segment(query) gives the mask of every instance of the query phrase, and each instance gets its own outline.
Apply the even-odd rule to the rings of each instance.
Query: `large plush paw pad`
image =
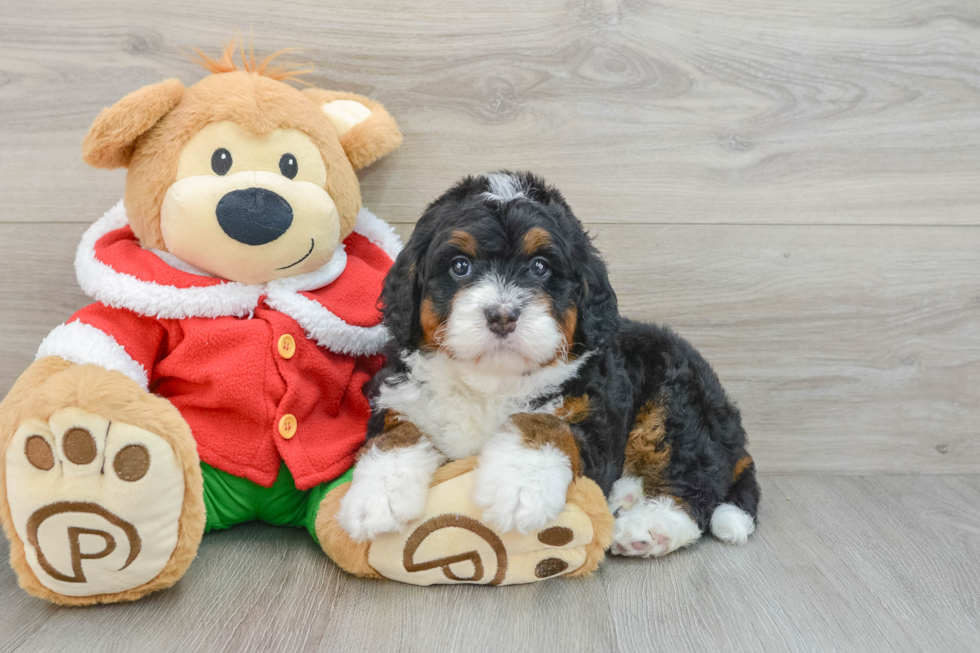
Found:
[[[587,564],[587,550],[596,535],[591,520],[578,504],[569,503],[555,520],[528,534],[498,531],[480,517],[484,513],[469,501],[475,476],[472,471],[435,486],[430,491],[423,515],[399,533],[383,534],[371,543],[368,558],[371,567],[388,578],[419,585],[465,583],[496,585],[532,582],[575,572]]]
[[[617,555],[635,557],[656,557],[665,555],[698,539],[701,533],[696,523],[671,497],[661,496],[643,500],[626,513],[621,513],[616,519],[614,526],[614,541],[609,551]]]
[[[65,596],[87,596],[116,593],[147,583],[161,572],[176,547],[184,495],[184,475],[172,448],[159,436],[128,424],[112,423],[97,415],[71,408],[57,412],[46,422],[31,419],[20,426],[6,451],[7,495],[15,530],[24,544],[28,563],[42,585]]]

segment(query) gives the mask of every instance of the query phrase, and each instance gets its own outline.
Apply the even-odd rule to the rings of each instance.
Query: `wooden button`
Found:
[[[294,355],[296,351],[296,344],[294,338],[288,334],[283,334],[278,340],[278,354],[284,359],[291,359]]]
[[[283,438],[288,440],[296,434],[298,425],[295,417],[291,414],[284,414],[279,422],[278,429],[279,433]]]

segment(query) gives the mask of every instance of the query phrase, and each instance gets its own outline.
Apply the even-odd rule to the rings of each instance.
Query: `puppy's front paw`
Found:
[[[503,442],[493,442],[481,457],[472,497],[475,504],[483,509],[483,518],[502,532],[514,530],[525,533],[541,528],[560,514],[565,505],[567,489],[572,480],[571,466],[567,456],[550,445],[535,449],[524,447],[508,434],[502,434]]]
[[[427,486],[419,487],[407,486],[390,490],[367,483],[358,483],[356,479],[341,502],[341,508],[338,514],[338,521],[354,540],[359,542],[370,540],[380,533],[400,531],[408,522],[421,516],[424,510]]]
[[[424,511],[430,481],[435,470],[444,459],[426,440],[411,446],[384,451],[375,446],[362,456],[355,468],[351,486],[341,502],[341,509],[337,516],[339,522],[355,541],[367,541],[382,533],[399,531],[409,522],[420,517]]]

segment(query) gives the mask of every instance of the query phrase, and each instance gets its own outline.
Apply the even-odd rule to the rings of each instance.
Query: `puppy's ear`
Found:
[[[582,277],[578,303],[579,311],[576,339],[587,351],[601,348],[609,343],[618,331],[620,321],[617,296],[609,281],[606,266],[596,248],[589,242],[586,246],[580,269]]]
[[[109,168],[128,167],[136,139],[151,128],[181,101],[184,91],[182,83],[176,79],[170,79],[162,82],[144,87],[126,96],[111,107],[102,110],[83,140],[82,147],[82,159],[92,167]]]
[[[415,346],[421,332],[419,306],[421,301],[422,285],[419,267],[421,254],[417,239],[412,238],[398,255],[385,280],[381,295],[380,303],[385,325],[398,349]]]
[[[363,168],[399,147],[402,141],[402,136],[395,122],[382,105],[366,97],[355,94],[322,90],[317,88],[309,88],[302,90],[305,94],[318,103],[337,130],[341,145],[355,170]]]

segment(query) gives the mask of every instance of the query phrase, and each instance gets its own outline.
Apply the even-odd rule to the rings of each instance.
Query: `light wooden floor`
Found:
[[[187,578],[175,589],[134,605],[71,611],[26,598],[5,568],[0,574],[0,648],[32,650],[153,647],[187,650],[322,649],[347,640],[352,650],[837,650],[978,650],[980,520],[980,42],[980,5],[974,0],[658,0],[460,0],[241,1],[198,0],[0,0],[0,395],[8,390],[47,332],[84,304],[70,265],[81,231],[121,197],[125,174],[87,169],[79,158],[79,142],[98,111],[140,86],[175,76],[190,85],[202,75],[185,55],[194,46],[214,52],[239,30],[252,35],[257,54],[302,46],[295,58],[314,62],[313,85],[366,93],[385,103],[406,134],[403,149],[362,174],[364,203],[407,235],[424,205],[461,175],[506,167],[538,171],[563,190],[606,254],[625,314],[672,324],[706,354],[741,407],[766,492],[760,535],[742,550],[711,542],[654,564],[612,560],[592,580],[493,591],[480,588],[420,589],[344,578],[300,533],[253,526],[209,536]]]
[[[980,628],[980,476],[876,477],[784,477],[763,479],[762,528],[744,548],[733,548],[710,539],[659,561],[609,559],[592,578],[501,588],[471,587],[416,587],[350,578],[328,561],[303,531],[251,525],[207,536],[195,563],[177,587],[136,603],[83,609],[56,608],[16,590],[11,570],[0,570],[0,651],[116,650],[243,651],[487,652],[514,651],[652,652],[757,651],[976,651]]]

